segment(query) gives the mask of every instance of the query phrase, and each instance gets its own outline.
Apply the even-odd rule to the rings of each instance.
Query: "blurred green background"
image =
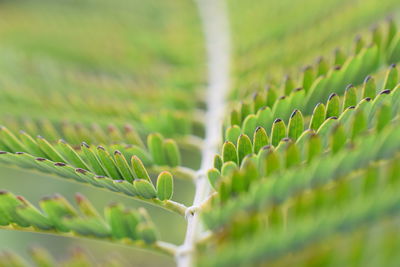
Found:
[[[99,126],[130,124],[143,136],[153,131],[161,131],[165,136],[191,134],[192,106],[198,105],[203,86],[205,67],[202,34],[194,3],[189,0],[163,1],[153,0],[140,1],[120,0],[64,0],[60,1],[44,0],[17,0],[13,1],[0,1],[0,119],[2,124],[15,130],[24,129],[22,122],[27,119],[35,123],[46,117],[53,123],[65,121],[87,125],[96,122]],[[118,201],[132,207],[146,206],[159,229],[162,239],[177,244],[183,241],[185,225],[184,219],[166,211],[114,194],[41,174],[1,165],[0,178],[0,188],[22,195],[36,204],[44,196],[59,192],[73,203],[74,192],[84,193],[100,211],[110,202]],[[165,256],[141,250],[137,250],[91,240],[62,238],[55,236],[1,230],[0,235],[0,250],[9,249],[26,256],[30,245],[42,245],[59,259],[67,258],[70,248],[77,246],[86,248],[88,252],[101,261],[110,252],[121,254],[128,266],[173,266],[173,260]],[[176,181],[178,193],[174,199],[190,204],[193,191],[191,184]],[[185,117],[188,125],[179,133],[166,122],[160,122],[160,116],[166,118]],[[186,157],[197,163],[197,158],[190,155]],[[115,142],[110,135],[110,143]]]
[[[190,136],[201,137],[204,111],[204,89],[206,82],[206,62],[201,25],[193,0],[1,0],[0,5],[0,123],[13,130],[25,129],[31,134],[40,133],[41,119],[46,118],[53,123],[68,122],[89,125],[95,123],[105,128],[110,124],[119,126],[129,123],[144,137],[148,132],[159,131],[165,136],[179,139]],[[319,55],[329,53],[337,46],[349,47],[356,33],[362,33],[389,15],[396,15],[399,7],[398,0],[227,0],[231,25],[232,41],[232,100],[240,101],[251,92],[265,87],[268,82],[279,83],[284,74],[297,72],[302,67],[313,62]],[[42,245],[59,258],[66,257],[69,248],[79,245],[86,248],[96,258],[102,259],[109,251],[117,251],[128,262],[128,266],[173,266],[173,260],[153,253],[125,248],[97,241],[60,238],[53,236],[6,231],[0,231],[0,249],[11,249],[23,255],[32,244]],[[119,201],[134,208],[144,204],[105,191],[6,166],[0,166],[0,188],[22,195],[35,204],[43,196],[58,192],[72,201],[75,192],[83,193],[100,209],[112,201]],[[183,219],[165,211],[146,205],[164,240],[180,244],[184,238],[185,223]],[[194,189],[189,183],[177,181],[174,199],[190,204]],[[198,152],[185,152],[183,157],[187,165],[198,166]],[[23,127],[27,120],[38,125],[37,133]],[[111,135],[109,143],[116,142]]]

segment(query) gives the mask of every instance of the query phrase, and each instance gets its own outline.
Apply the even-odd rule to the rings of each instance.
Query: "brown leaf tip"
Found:
[[[81,168],[76,168],[75,171],[82,174],[87,174],[85,173],[89,171],[86,170]]]
[[[332,93],[329,97],[328,100],[330,100],[336,96],[338,95],[336,93]]]
[[[372,77],[372,76],[369,75],[365,78],[364,83],[366,83],[373,78]]]
[[[86,142],[82,142],[81,145],[82,146],[86,146],[84,147],[89,148],[89,146]]]
[[[391,90],[387,89],[385,90],[384,90],[379,93],[380,95],[385,94],[390,94],[391,92]]]
[[[291,118],[292,118],[296,115],[299,110],[297,109],[295,109],[292,113],[290,117]]]

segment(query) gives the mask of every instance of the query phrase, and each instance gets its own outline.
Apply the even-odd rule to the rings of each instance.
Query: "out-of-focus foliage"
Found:
[[[298,1],[284,0],[261,0],[255,1],[234,0],[228,1],[231,13],[233,46],[234,46],[234,86],[232,93],[235,98],[240,98],[271,84],[278,84],[282,82],[284,75],[289,75],[297,78],[298,69],[306,67],[314,61],[329,56],[332,52],[336,53],[340,51],[345,53],[351,49],[349,44],[356,35],[367,32],[368,30],[375,31],[378,22],[391,15],[396,16],[396,10],[399,3],[395,0],[350,0],[329,0],[325,1],[313,0]]]
[[[42,1],[0,1],[0,152],[0,164],[27,172],[75,182],[103,190],[91,202],[82,195],[76,195],[76,204],[58,194],[42,198],[36,206],[15,192],[26,183],[17,181],[14,190],[0,191],[0,228],[100,241],[158,252],[178,260],[186,253],[193,253],[198,266],[397,266],[399,239],[396,230],[400,213],[399,181],[400,133],[399,121],[400,101],[400,35],[397,21],[399,2],[394,0],[357,0],[299,1],[285,0],[227,1],[232,37],[232,84],[224,122],[220,149],[206,175],[197,169],[199,152],[210,149],[202,139],[206,130],[204,115],[207,104],[204,91],[207,84],[206,69],[207,55],[204,48],[212,46],[213,40],[206,40],[201,33],[201,21],[195,2],[187,0],[167,1],[90,0]],[[66,260],[55,259],[43,249],[34,248],[28,257],[21,257],[11,252],[0,253],[0,266],[27,266],[31,263],[41,266],[131,266],[113,256],[97,260],[78,249]],[[165,239],[158,232],[178,233],[184,230],[158,217],[146,204],[172,212],[183,221],[198,213],[205,230],[196,241],[193,250]],[[211,192],[200,205],[187,205],[188,183],[207,176]],[[116,193],[147,208],[132,208],[126,203],[112,202],[101,209],[95,208],[96,202],[110,196],[106,191]]]
[[[374,34],[366,38],[372,45],[358,47],[358,51],[349,55],[344,55],[340,64],[327,64],[323,73],[319,64],[307,69],[300,80],[302,87],[287,84],[260,92],[231,112],[221,153],[215,157],[213,169],[209,170],[208,177],[216,192],[209,201],[203,215],[206,225],[216,233],[204,248],[201,266],[222,266],[262,264],[273,263],[282,266],[296,260],[296,265],[307,266],[311,262],[325,266],[339,266],[343,264],[358,266],[363,264],[395,266],[395,242],[386,248],[380,247],[371,255],[366,253],[370,245],[359,246],[357,251],[345,253],[339,251],[337,256],[333,253],[310,254],[311,248],[338,235],[354,232],[368,224],[385,230],[386,220],[397,220],[399,200],[397,192],[398,169],[397,162],[400,148],[399,113],[400,86],[399,71],[396,65],[398,58],[399,35],[393,22],[389,22],[380,33],[379,38]],[[354,240],[349,238],[349,243],[360,242],[360,236],[354,233]],[[373,264],[367,260],[370,256],[374,257]],[[293,259],[288,254],[300,254]]]
[[[203,46],[198,19],[194,4],[186,0],[170,2],[117,0],[112,2],[103,0],[97,1],[88,0],[76,1],[2,1],[0,11],[0,32],[2,39],[0,47],[1,89],[1,121],[18,130],[26,127],[26,122],[40,128],[29,133],[34,134],[40,133],[44,123],[50,121],[60,127],[60,123],[65,121],[83,127],[95,123],[101,128],[111,125],[122,126],[127,123],[131,124],[141,132],[160,131],[169,136],[190,134],[197,131],[193,128],[196,121],[196,108],[201,102],[202,86],[204,82],[203,67]],[[46,116],[42,107],[46,107]]]

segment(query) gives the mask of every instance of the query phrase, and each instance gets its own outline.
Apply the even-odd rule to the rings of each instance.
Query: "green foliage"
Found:
[[[185,231],[156,220],[153,212],[141,207],[133,209],[117,202],[106,205],[101,213],[84,195],[76,194],[74,205],[58,194],[42,198],[37,206],[5,190],[0,191],[0,228],[5,229],[95,239],[130,247],[151,250],[174,257],[180,266],[370,266],[397,266],[400,241],[396,228],[400,212],[398,186],[400,139],[400,78],[398,65],[400,58],[400,35],[394,17],[365,30],[365,28],[399,6],[396,0],[378,1],[311,0],[299,1],[252,1],[234,0],[226,2],[232,33],[232,73],[232,88],[226,101],[227,110],[215,105],[224,102],[223,82],[215,77],[229,71],[219,61],[214,49],[221,43],[212,35],[224,36],[218,30],[219,19],[197,14],[203,7],[186,0],[171,2],[117,0],[111,4],[104,0],[69,3],[34,2],[1,3],[5,18],[0,24],[2,39],[0,46],[0,114],[0,163],[114,192],[173,212],[187,221],[185,242],[180,246],[160,240],[159,228],[165,225],[169,231]],[[61,262],[43,249],[33,248],[28,261],[11,252],[0,253],[0,266],[27,266],[30,261],[39,266],[122,266],[131,265],[108,256],[104,262],[91,260],[87,254],[77,249],[69,259]],[[183,180],[195,183],[195,197],[190,207],[185,205],[187,186]],[[206,61],[210,64],[208,82],[202,65]],[[355,32],[360,32],[351,45],[344,45]],[[216,8],[216,2],[211,1],[205,10]],[[226,115],[220,126],[216,124],[226,110]],[[208,84],[208,93],[203,92],[203,84]],[[201,24],[206,37],[202,41]]]
[[[11,193],[6,191],[1,191],[0,198],[1,227],[7,229],[35,230],[41,232],[54,232],[62,235],[67,234],[103,239],[117,242],[120,240],[129,240],[129,242],[138,242],[138,246],[152,245],[157,239],[148,239],[149,231],[156,231],[152,228],[152,223],[148,221],[148,216],[144,215],[140,212],[126,208],[120,204],[116,205],[113,204],[104,209],[104,218],[98,214],[87,199],[81,195],[76,195],[76,200],[78,209],[74,208],[64,197],[57,195],[43,198],[39,203],[41,210],[38,209],[21,196],[16,196]],[[144,226],[146,224],[146,231],[143,231]]]

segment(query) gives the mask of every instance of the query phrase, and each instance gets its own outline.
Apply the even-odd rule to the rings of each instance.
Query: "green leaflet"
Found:
[[[354,53],[355,55],[359,54],[364,47],[365,47],[365,43],[362,37],[358,35],[358,37],[357,35],[354,41]]]
[[[376,115],[376,131],[379,132],[383,130],[385,126],[389,124],[392,118],[392,109],[388,104],[384,104],[379,107],[379,108]]]
[[[344,98],[344,102],[343,109],[345,109],[351,106],[353,106],[357,105],[357,95],[355,87],[352,85],[350,85],[346,88]]]
[[[270,108],[268,107],[263,107],[258,111],[256,115],[257,117],[257,125],[261,126],[265,128],[267,132],[270,131],[272,122],[273,120],[273,114]]]
[[[124,125],[125,135],[128,142],[139,147],[144,148],[145,146],[139,135],[132,126],[128,125]]]
[[[336,94],[331,94],[329,97],[326,108],[326,118],[334,117],[338,117],[340,113],[340,103],[339,96]]]
[[[247,190],[249,185],[249,180],[246,180],[244,176],[241,172],[237,171],[233,171],[231,180],[232,179],[230,191],[229,193],[232,195],[238,194]]]
[[[367,129],[368,125],[367,119],[363,111],[361,110],[357,110],[353,119],[351,129],[351,133],[352,139],[355,139],[356,137]]]
[[[304,102],[306,92],[305,91],[303,88],[295,88],[289,96],[290,100],[290,104],[288,110],[289,111],[296,110],[294,109],[302,110],[304,106],[303,100]]]
[[[146,199],[149,199],[156,198],[157,194],[156,190],[151,182],[147,180],[141,179],[139,179],[134,181],[134,185],[136,190],[139,195],[140,196]]]
[[[271,134],[271,143],[273,146],[277,146],[279,144],[280,140],[286,137],[286,127],[284,122],[280,119],[276,119],[273,124]]]
[[[104,147],[100,146],[98,146],[97,149],[97,154],[100,161],[105,170],[106,170],[107,176],[111,178],[116,180],[121,179],[123,178],[119,172],[115,163],[108,151],[106,151]]]
[[[142,162],[138,157],[134,156],[131,159],[131,163],[135,174],[135,178],[138,179],[144,179],[150,182],[151,182],[151,180]]]
[[[278,97],[278,95],[277,91],[271,88],[268,88],[267,91],[266,106],[271,107],[273,106],[276,101]]]
[[[21,203],[15,196],[8,192],[4,190],[0,191],[0,225],[7,225],[15,221],[16,217],[15,213],[16,209]]]
[[[333,133],[331,137],[331,148],[334,155],[336,153],[343,149],[344,145],[345,145],[347,140],[347,136],[343,126],[340,124],[339,124],[333,129]]]
[[[26,149],[24,145],[17,139],[13,133],[9,131],[6,127],[2,126],[0,126],[0,133],[1,141],[7,148],[12,150],[13,151],[17,151],[21,152],[26,151]]]
[[[213,165],[214,167],[215,168],[220,171],[222,167],[223,163],[223,161],[220,155],[216,154],[214,157]]]
[[[111,233],[114,238],[119,239],[126,237],[129,235],[129,226],[126,224],[125,219],[125,214],[123,205],[116,203],[110,205],[106,207],[104,213],[105,213],[105,217],[107,221],[111,228]],[[133,228],[136,226],[134,225],[131,227]]]
[[[240,115],[241,119],[242,124],[243,123],[246,117],[253,112],[252,104],[248,102],[242,102],[241,107]]]
[[[105,175],[107,174],[100,162],[97,155],[90,146],[85,143],[82,143],[81,145],[81,149],[83,152],[85,156],[87,161],[90,165],[93,172],[99,175]]]
[[[221,177],[221,174],[219,170],[215,168],[214,168],[207,170],[207,176],[210,183],[213,188],[215,189],[217,188],[217,184]]]
[[[16,210],[16,214],[23,220],[27,222],[31,225],[39,229],[44,230],[48,230],[53,229],[53,223],[46,217],[39,212],[34,206],[27,202],[26,202],[22,205],[17,207]]]
[[[54,226],[58,231],[64,232],[68,232],[69,228],[63,223],[63,217],[76,217],[77,213],[73,207],[60,195],[56,194],[56,195],[49,197],[43,198],[39,203],[42,210],[47,214],[49,219]]]
[[[337,118],[335,117],[330,117],[320,126],[317,132],[321,137],[323,141],[323,144],[325,144],[329,141],[326,138],[328,137],[332,130],[335,125],[337,125]]]
[[[365,98],[375,98],[376,92],[376,86],[374,78],[370,76],[367,76],[365,80],[364,80],[362,92],[362,97]]]
[[[302,88],[307,92],[311,86],[314,78],[313,68],[310,66],[308,66],[304,68],[302,75]]]
[[[58,162],[66,162],[66,161],[62,155],[46,140],[43,137],[39,136],[38,136],[36,140],[39,146],[43,153],[45,153],[47,157],[53,161]]]
[[[121,173],[123,179],[128,181],[131,182],[134,180],[134,176],[133,171],[129,165],[127,161],[120,151],[116,150],[114,153],[114,155],[115,163],[119,172],[120,173]]]
[[[326,115],[325,106],[324,104],[320,103],[318,104],[317,104],[313,111],[309,128],[315,130],[317,130],[325,120]]]
[[[166,171],[160,173],[157,179],[157,197],[161,200],[168,200],[172,198],[173,192],[173,178],[172,174]]]
[[[389,90],[382,90],[372,102],[370,108],[369,112],[368,121],[371,122],[373,117],[375,116],[377,111],[383,103],[385,103],[391,96],[390,97],[391,91]]]
[[[100,217],[99,213],[97,211],[89,200],[83,195],[79,193],[78,193],[76,194],[75,195],[75,199],[78,206],[79,210],[84,216],[91,217]]]
[[[238,157],[239,162],[238,160],[239,165],[241,164],[245,156],[246,156],[252,153],[253,151],[252,144],[250,139],[247,135],[243,134],[239,136],[238,143],[237,151]]]
[[[251,183],[255,181],[259,177],[258,166],[258,160],[259,160],[257,156],[253,154],[246,156],[243,161],[241,166],[242,171],[243,169],[247,170],[245,172],[241,171],[245,181],[245,190],[249,190],[248,189]]]
[[[339,66],[343,65],[345,63],[346,59],[347,58],[345,54],[342,50],[338,48],[339,49],[335,49],[334,54],[334,65]]]
[[[172,139],[165,139],[163,144],[165,153],[166,155],[166,161],[168,165],[168,166],[175,167],[181,165],[181,157],[179,149],[177,143]]]
[[[256,131],[254,132],[253,143],[253,152],[257,155],[261,148],[269,144],[269,139],[267,133],[263,127],[257,127]]]
[[[288,75],[286,75],[284,79],[283,86],[283,90],[285,95],[289,95],[295,87],[295,85],[293,79]]]
[[[163,137],[158,133],[154,133],[149,135],[148,134],[147,141],[148,148],[152,157],[154,161],[157,165],[165,165],[166,163],[163,146]]]
[[[388,23],[388,25],[387,44],[386,46],[389,47],[392,43],[392,42],[396,35],[397,29],[396,23],[392,20],[394,19],[389,18]]]
[[[383,89],[392,89],[397,85],[399,77],[398,71],[395,64],[392,64],[388,70],[386,75],[383,87]]]
[[[79,168],[88,169],[90,169],[89,168],[79,155],[76,152],[72,147],[63,140],[59,140],[58,142],[58,146],[60,147],[63,152],[64,156],[70,164]]]
[[[296,140],[297,140],[304,130],[304,120],[302,115],[300,111],[295,109],[290,117],[288,127],[288,137],[295,141]]]
[[[281,161],[279,157],[275,151],[270,147],[264,147],[260,152],[259,156],[260,166],[259,164],[260,174],[263,176],[269,176],[274,173],[278,171],[281,167]]]
[[[141,218],[141,224],[139,224],[138,229],[137,228],[140,238],[144,240],[145,243],[150,244],[154,243],[158,238],[158,233],[157,233],[151,220],[149,215],[145,209],[139,207],[138,211]]]
[[[243,133],[248,136],[252,136],[257,126],[257,118],[254,114],[250,114],[252,115],[247,116],[243,123]]]
[[[27,148],[27,152],[33,155],[40,157],[44,157],[45,155],[40,149],[36,141],[29,135],[25,132],[24,131],[20,131],[20,135],[19,136],[22,142],[25,146]]]
[[[291,111],[290,108],[291,103],[289,97],[283,96],[277,100],[273,106],[272,111],[273,115],[274,113],[274,118],[284,118],[288,117]]]
[[[307,162],[311,162],[313,159],[317,158],[322,154],[323,150],[321,138],[316,134],[311,134],[309,140],[308,138],[307,147]]]
[[[326,74],[329,70],[329,66],[327,60],[323,57],[319,57],[317,61],[317,73],[316,77],[318,77]]]
[[[222,203],[226,202],[230,197],[231,193],[231,184],[230,179],[222,179],[220,183],[219,182],[218,191],[218,197],[221,202]]]
[[[233,125],[239,125],[237,126],[241,125],[241,116],[239,111],[235,109],[234,108],[231,112],[230,117],[230,123],[233,127]]]
[[[287,147],[285,153],[286,168],[290,168],[299,164],[300,164],[301,160],[301,157],[300,152],[298,146],[294,143],[291,142]]]
[[[234,171],[238,169],[238,167],[234,162],[230,161],[226,162],[225,162],[222,167],[221,171],[221,175],[223,176],[227,176]]]
[[[395,36],[389,48],[389,50],[387,62],[390,64],[396,63],[400,61],[400,36],[398,33],[396,37]]]
[[[80,235],[85,236],[95,236],[98,238],[106,238],[110,236],[110,229],[102,219],[98,218],[91,217],[87,218],[75,217],[76,218],[67,217],[63,219],[63,223],[72,231]]]
[[[223,146],[222,148],[222,152],[223,162],[225,163],[231,161],[235,163],[238,163],[238,158],[236,148],[234,144],[232,142],[226,141]]]
[[[138,227],[138,231],[141,237],[145,242],[145,243],[150,244],[154,243],[157,239],[157,234],[154,228],[147,225],[141,225]]]
[[[289,138],[283,138],[275,148],[275,152],[278,152],[280,154],[285,152],[283,151],[287,151],[286,150],[288,146],[288,145],[292,143],[292,140]]]
[[[266,99],[264,94],[260,92],[258,92],[254,94],[253,98],[254,108],[254,112],[256,112],[261,108],[265,106]]]
[[[237,141],[241,133],[241,128],[239,126],[235,125],[228,127],[225,133],[225,140],[230,142],[234,144],[236,144]]]

